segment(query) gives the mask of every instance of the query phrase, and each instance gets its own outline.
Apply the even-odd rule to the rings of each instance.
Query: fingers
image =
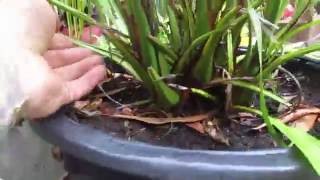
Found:
[[[106,73],[106,67],[103,65],[99,65],[93,68],[81,77],[80,78],[73,81],[71,81],[66,84],[66,88],[68,93],[68,98],[65,100],[68,102],[65,102],[66,104],[79,99],[93,90],[98,84],[104,80]]]
[[[54,50],[61,49],[72,48],[74,46],[71,40],[66,36],[60,33],[56,33],[53,37],[51,42],[49,46],[49,50]]]
[[[100,65],[104,65],[103,59],[101,56],[97,56],[95,55],[86,58],[80,61],[73,64],[56,69],[55,70],[56,73],[63,79],[69,81],[74,80],[80,77],[96,66]]]
[[[51,43],[49,47],[49,50],[53,50],[60,49],[70,48],[74,46],[71,40],[65,35],[61,33],[56,33],[53,37]],[[98,27],[94,26],[92,27],[85,27],[84,30],[83,34],[81,36],[81,40],[85,41],[87,43],[95,43],[97,39],[96,38],[95,36],[101,36],[102,34],[102,29]],[[59,27],[59,22],[57,19],[57,27]]]
[[[92,55],[92,51],[88,50],[90,49],[80,48],[68,48],[70,49],[55,50],[51,50],[47,51],[44,55],[44,57],[48,63],[50,67],[54,69],[57,68],[72,64],[81,60],[91,55]]]
[[[83,34],[81,36],[81,40],[86,42],[89,43],[93,44],[96,43],[97,39],[96,37],[98,37],[102,35],[102,29],[96,26],[91,26],[93,27],[85,27],[83,31]]]

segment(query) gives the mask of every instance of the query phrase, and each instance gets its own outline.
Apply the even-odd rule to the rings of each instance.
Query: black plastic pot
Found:
[[[308,180],[319,179],[309,164],[298,150],[294,149],[271,149],[252,151],[212,151],[184,150],[173,148],[155,146],[142,143],[125,141],[113,137],[101,131],[82,124],[78,124],[65,115],[64,110],[62,110],[57,113],[46,120],[39,123],[30,123],[36,133],[49,142],[60,147],[65,154],[65,164],[66,170],[72,173],[87,175],[99,180],[108,179],[149,179],[174,180],[181,179],[185,180],[192,179],[202,179],[245,180],[271,180],[282,179],[299,180],[303,179]]]

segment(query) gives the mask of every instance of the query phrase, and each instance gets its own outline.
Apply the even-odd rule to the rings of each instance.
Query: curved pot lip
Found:
[[[187,150],[175,148],[157,146],[139,142],[127,141],[112,137],[98,129],[83,124],[79,124],[69,118],[64,112],[66,109],[64,108],[52,116],[41,122],[31,122],[31,126],[35,132],[48,142],[58,146],[64,151],[76,157],[95,164],[99,166],[112,169],[121,172],[147,177],[158,177],[168,176],[180,179],[182,175],[189,177],[195,176],[205,178],[212,178],[214,174],[221,176],[221,172],[225,176],[231,179],[234,175],[229,172],[237,172],[237,177],[240,174],[247,176],[253,173],[258,174],[262,177],[268,174],[268,178],[270,178],[270,172],[274,177],[283,175],[292,177],[303,174],[313,174],[309,164],[303,158],[301,161],[301,154],[294,149],[283,149],[285,148],[245,151],[223,151],[201,150]]]

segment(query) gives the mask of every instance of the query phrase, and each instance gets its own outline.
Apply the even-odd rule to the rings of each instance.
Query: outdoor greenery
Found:
[[[100,26],[103,30],[105,36],[100,39],[98,44],[94,45],[75,40],[76,44],[89,48],[101,54],[111,61],[120,65],[137,79],[141,80],[156,105],[166,110],[179,106],[183,99],[182,92],[185,88],[190,92],[213,101],[221,101],[221,96],[225,96],[223,105],[227,111],[233,109],[255,113],[262,116],[266,123],[269,131],[279,144],[283,144],[279,131],[286,136],[303,152],[315,169],[320,175],[320,158],[317,154],[320,150],[320,142],[315,138],[299,130],[285,125],[277,119],[270,116],[266,103],[266,97],[286,106],[292,105],[277,94],[276,88],[266,89],[266,85],[280,66],[295,58],[320,50],[320,43],[314,44],[307,47],[295,49],[289,52],[284,51],[284,45],[297,34],[315,25],[320,24],[320,20],[297,26],[298,20],[306,10],[314,5],[315,0],[295,0],[296,10],[291,20],[286,25],[280,25],[280,21],[286,6],[290,2],[287,0],[48,0],[61,11],[65,12],[70,35],[77,40],[85,24]],[[252,109],[251,105],[253,92],[259,94],[260,110]],[[241,34],[244,29],[248,30],[248,43],[245,47],[241,47]],[[226,94],[214,94],[210,91],[218,85],[224,85]],[[92,18],[97,13],[98,17]],[[238,51],[244,48],[246,51]]]

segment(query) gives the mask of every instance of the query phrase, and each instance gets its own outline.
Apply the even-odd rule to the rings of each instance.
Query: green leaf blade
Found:
[[[153,46],[147,37],[151,34],[150,27],[148,20],[144,11],[142,7],[141,0],[137,0],[135,1],[128,1],[128,5],[130,9],[130,12],[133,17],[134,23],[134,32],[133,32],[135,37],[139,38],[135,40],[139,41],[134,43],[139,45],[140,49],[142,50],[138,50],[142,57],[143,62],[144,66],[148,67],[151,66],[159,73],[159,69],[157,60],[155,50]]]
[[[148,68],[148,73],[153,82],[153,84],[157,93],[156,101],[157,101],[159,105],[165,108],[170,108],[176,105],[180,102],[180,97],[178,93],[169,87],[168,86],[162,79],[161,81],[159,74],[151,67]]]

